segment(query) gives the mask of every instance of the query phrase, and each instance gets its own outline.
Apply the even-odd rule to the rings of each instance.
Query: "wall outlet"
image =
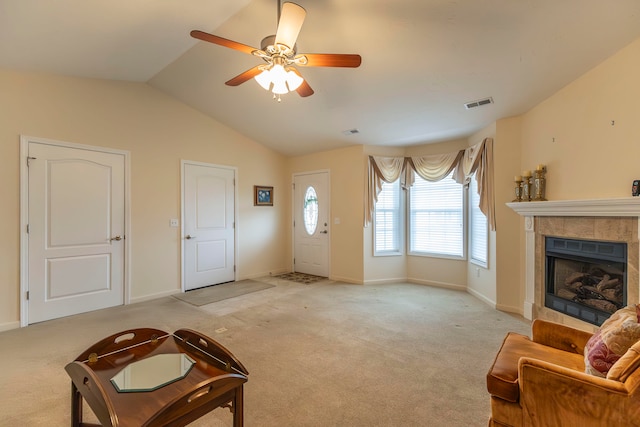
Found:
[[[170,227],[178,227],[179,225],[179,220],[177,219],[170,219]]]

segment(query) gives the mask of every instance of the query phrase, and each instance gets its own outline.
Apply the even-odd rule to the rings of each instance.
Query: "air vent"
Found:
[[[348,130],[342,131],[343,134],[347,136],[348,136],[360,133],[358,129],[350,129]]]
[[[465,102],[465,107],[466,109],[470,109],[493,103],[493,100],[491,96],[487,98],[466,103]]]

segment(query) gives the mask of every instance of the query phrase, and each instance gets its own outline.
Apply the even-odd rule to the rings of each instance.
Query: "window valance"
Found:
[[[414,183],[414,172],[427,181],[438,181],[449,175],[453,170],[453,177],[459,184],[467,184],[475,172],[478,185],[478,193],[480,197],[480,209],[485,215],[492,231],[496,229],[493,172],[493,138],[485,138],[482,142],[466,149],[451,153],[436,155],[408,157],[391,157],[369,156],[368,169],[368,177],[365,192],[365,227],[371,223],[377,197],[381,190],[383,181],[389,183],[394,182],[399,178],[402,188],[409,188]]]

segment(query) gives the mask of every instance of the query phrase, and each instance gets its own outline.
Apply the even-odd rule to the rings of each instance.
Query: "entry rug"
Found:
[[[243,280],[236,282],[231,282],[207,287],[189,291],[182,293],[172,295],[176,298],[196,306],[201,306],[215,302],[247,294],[266,289],[276,286],[267,283],[250,280]]]
[[[317,276],[303,273],[292,272],[288,273],[280,274],[273,277],[281,279],[297,282],[297,283],[310,284],[326,279],[326,277]]]

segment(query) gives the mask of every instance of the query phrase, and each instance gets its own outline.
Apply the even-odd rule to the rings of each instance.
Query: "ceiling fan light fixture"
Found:
[[[263,70],[260,74],[256,75],[254,78],[258,84],[266,90],[270,91],[275,94],[281,95],[297,89],[301,84],[305,80],[293,71],[284,68],[284,66],[278,63],[276,63],[271,65],[271,67]]]
[[[304,80],[304,79],[294,72],[290,70],[286,72],[286,77],[287,85],[290,91],[293,91],[297,89],[301,85]]]
[[[254,77],[254,78],[258,84],[266,90],[268,91],[270,88],[271,84],[270,69],[266,69],[261,72],[261,73]]]
[[[285,94],[289,92],[285,81],[274,81],[273,84],[272,93],[279,95]]]

